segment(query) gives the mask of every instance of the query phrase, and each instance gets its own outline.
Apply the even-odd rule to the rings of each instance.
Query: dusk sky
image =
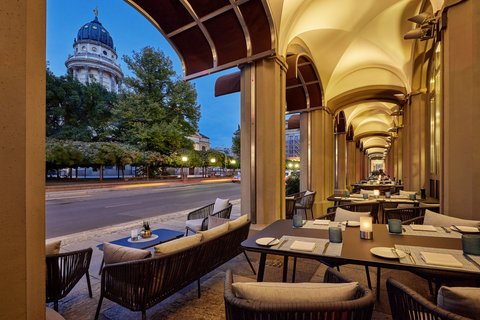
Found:
[[[125,2],[120,0],[47,0],[47,61],[52,72],[57,75],[62,75],[66,73],[65,61],[68,55],[73,53],[73,41],[80,27],[95,18],[93,11],[98,5],[99,20],[112,36],[119,57],[117,61],[121,66],[125,75],[132,75],[120,57],[127,55],[131,55],[132,51],[139,51],[146,46],[150,46],[161,49],[172,60],[175,71],[183,77],[180,61],[175,51],[156,28],[145,18]],[[214,82],[221,75],[236,71],[236,68],[191,81],[195,84],[198,95],[198,102],[201,106],[201,118],[199,124],[200,132],[209,137],[212,147],[231,147],[231,138],[239,123],[240,111],[240,97],[238,93],[220,97],[214,97]]]

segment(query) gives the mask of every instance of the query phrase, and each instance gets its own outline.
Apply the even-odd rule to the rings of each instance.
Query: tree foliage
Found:
[[[240,157],[240,152],[241,148],[240,139],[240,127],[239,125],[237,129],[234,133],[232,139],[232,151],[239,159]]]

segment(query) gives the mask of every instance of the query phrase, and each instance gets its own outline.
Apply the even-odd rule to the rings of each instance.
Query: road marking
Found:
[[[103,208],[111,208],[125,206],[132,205],[141,204],[139,203],[126,203],[122,204],[118,204],[114,205],[106,206]]]
[[[63,200],[77,198],[91,197],[91,195],[79,195],[77,196],[73,196],[57,197],[48,197],[47,196],[46,201],[57,200]]]

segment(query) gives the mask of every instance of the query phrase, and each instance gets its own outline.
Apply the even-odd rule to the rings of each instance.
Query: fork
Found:
[[[409,257],[413,264],[416,264],[415,258],[413,256],[410,250],[410,249],[405,247],[404,249],[403,247],[403,250]]]

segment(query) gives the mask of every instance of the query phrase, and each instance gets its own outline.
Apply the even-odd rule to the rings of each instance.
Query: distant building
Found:
[[[69,56],[65,63],[69,73],[80,82],[84,84],[94,81],[100,83],[110,92],[117,92],[120,83],[124,76],[120,66],[116,63],[117,55],[112,38],[109,33],[103,26],[98,19],[98,10],[95,10],[95,16],[94,20],[83,25],[79,30],[73,44],[74,54]]]
[[[286,158],[292,160],[298,160],[300,156],[300,131],[299,127],[300,115],[293,115],[285,122],[286,128]]]
[[[194,146],[194,150],[201,151],[206,151],[210,149],[210,139],[206,136],[202,134],[197,132],[196,134],[191,136],[187,137],[189,139],[193,142]]]

